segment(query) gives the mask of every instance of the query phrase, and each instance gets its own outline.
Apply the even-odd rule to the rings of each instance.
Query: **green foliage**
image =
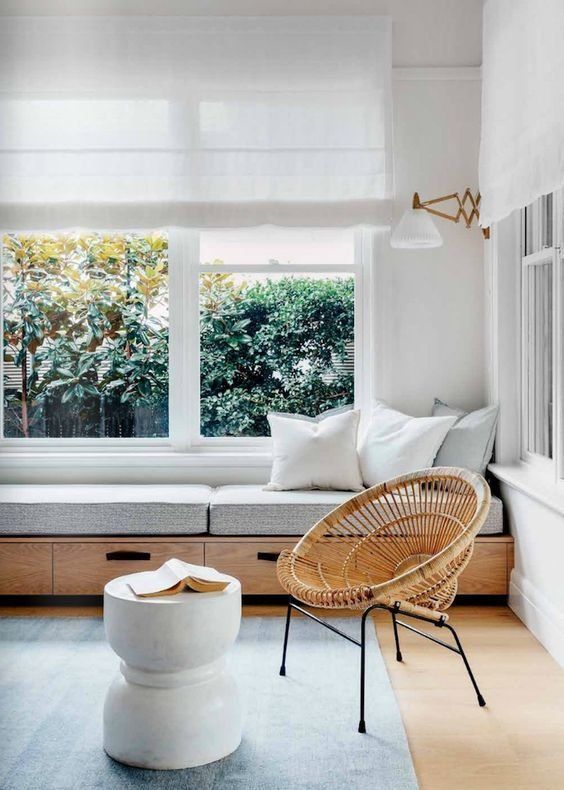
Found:
[[[268,436],[267,411],[299,412],[312,416],[326,409],[352,402],[354,398],[353,376],[334,364],[346,360],[354,339],[354,278],[323,279],[288,276],[239,285],[227,273],[212,273],[201,277],[201,429],[204,436]]]
[[[8,235],[4,237],[4,359],[11,369],[10,385],[4,388],[5,431],[8,436],[96,437],[168,436],[168,246],[165,234]],[[203,436],[263,436],[268,434],[267,411],[302,412],[309,415],[353,401],[353,376],[342,363],[349,362],[354,336],[354,278],[276,276],[239,283],[230,273],[214,272],[200,277],[201,321],[201,429]]]
[[[166,312],[168,293],[168,252],[166,235],[158,234],[144,236],[132,234],[89,235],[9,235],[4,238],[4,360],[19,369],[20,383],[16,390],[5,387],[5,413],[9,436],[75,436],[124,435],[118,423],[115,433],[105,430],[103,411],[120,411],[131,427],[135,420],[125,412],[144,407],[166,410],[168,398],[168,330]],[[151,430],[148,435],[167,435],[166,427],[157,431]]]

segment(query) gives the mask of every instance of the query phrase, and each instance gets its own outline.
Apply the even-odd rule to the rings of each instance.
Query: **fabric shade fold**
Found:
[[[486,0],[483,18],[482,124],[480,151],[479,183],[482,200],[480,208],[480,222],[484,228],[508,216],[513,210],[525,207],[539,197],[564,186],[564,50],[561,39],[564,28],[564,2],[560,0],[543,0],[539,3],[528,0]]]
[[[328,226],[389,224],[391,188],[391,42],[389,17],[8,17],[0,29],[0,221],[4,229],[56,229],[76,226],[114,228],[169,225],[216,227],[263,224]]]

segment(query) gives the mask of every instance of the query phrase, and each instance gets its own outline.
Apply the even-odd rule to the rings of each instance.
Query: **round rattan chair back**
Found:
[[[490,488],[481,476],[463,469],[447,467],[427,469],[393,479],[366,490],[343,503],[314,526],[298,543],[292,551],[284,551],[277,562],[278,577],[283,587],[296,599],[318,607],[363,609],[378,602],[390,606],[399,601],[441,612],[452,603],[457,591],[457,577],[463,571],[471,557],[474,539],[487,515],[490,503]]]

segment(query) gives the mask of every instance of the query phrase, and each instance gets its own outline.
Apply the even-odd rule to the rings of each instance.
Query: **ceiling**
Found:
[[[227,15],[352,14],[390,14],[393,18],[393,60],[395,66],[476,66],[481,64],[481,34],[482,0],[156,0],[0,0],[0,15],[136,15]]]

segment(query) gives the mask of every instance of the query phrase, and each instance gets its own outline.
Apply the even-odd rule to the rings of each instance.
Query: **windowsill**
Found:
[[[564,481],[560,482],[550,480],[526,463],[517,463],[509,465],[490,464],[487,469],[499,480],[564,516]]]
[[[194,448],[184,452],[169,449],[119,450],[114,449],[106,451],[100,450],[94,452],[87,449],[75,450],[60,449],[48,451],[39,450],[29,451],[13,451],[0,452],[0,468],[24,468],[43,467],[47,464],[54,467],[66,468],[79,466],[84,469],[89,467],[150,468],[225,467],[245,467],[270,468],[272,461],[271,453],[252,448],[239,447],[235,449]]]

